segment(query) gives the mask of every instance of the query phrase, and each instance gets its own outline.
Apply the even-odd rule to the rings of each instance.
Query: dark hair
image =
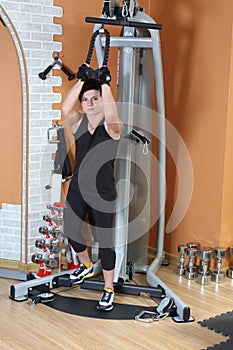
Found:
[[[87,91],[92,90],[97,90],[101,93],[99,94],[102,95],[102,88],[100,83],[97,79],[91,78],[89,78],[89,79],[85,81],[79,95],[79,101],[81,102],[83,94]]]

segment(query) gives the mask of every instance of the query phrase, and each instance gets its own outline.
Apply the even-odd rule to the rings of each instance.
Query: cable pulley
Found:
[[[37,296],[32,299],[32,305],[35,305],[39,303],[46,303],[50,302],[54,300],[54,294],[50,292],[47,292],[39,294]]]

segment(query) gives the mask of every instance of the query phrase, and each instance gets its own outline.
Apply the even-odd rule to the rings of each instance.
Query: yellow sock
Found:
[[[88,268],[91,268],[92,266],[92,262],[88,263],[90,264],[86,264],[84,265]]]
[[[115,293],[114,292],[114,288],[104,288],[108,293],[111,292]]]

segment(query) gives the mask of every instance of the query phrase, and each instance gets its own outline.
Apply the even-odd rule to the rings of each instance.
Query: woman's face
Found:
[[[102,112],[103,108],[102,103],[102,99],[98,90],[87,90],[83,95],[81,101],[81,105],[84,112],[88,115],[95,115],[101,112]]]

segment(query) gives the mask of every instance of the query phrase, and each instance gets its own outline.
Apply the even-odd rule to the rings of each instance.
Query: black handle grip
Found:
[[[52,70],[53,66],[54,65],[49,65],[44,71],[38,74],[40,78],[40,79],[45,80],[46,80],[46,77],[48,73]]]
[[[132,21],[128,21],[127,19],[121,20],[117,19],[115,20],[103,18],[87,17],[86,17],[85,21],[88,23],[102,24],[113,25],[122,26],[135,27],[151,29],[160,30],[162,29],[162,25],[160,24],[152,23],[148,23]]]
[[[135,138],[136,136],[136,139],[141,141],[144,144],[149,144],[150,142],[150,140],[143,134],[139,131],[134,129],[133,129],[132,128],[131,133]]]
[[[70,81],[74,79],[75,77],[75,75],[71,72],[63,65],[62,64],[61,69],[68,77],[69,82]]]

